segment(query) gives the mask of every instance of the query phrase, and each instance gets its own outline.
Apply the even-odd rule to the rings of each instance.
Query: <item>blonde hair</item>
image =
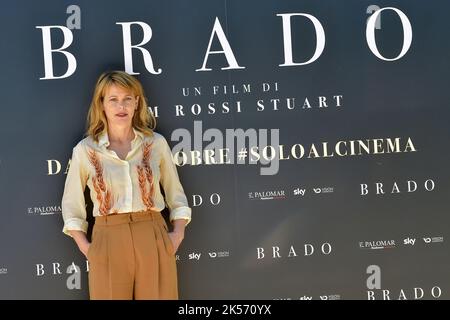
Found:
[[[156,125],[156,120],[152,112],[149,111],[143,88],[139,80],[123,71],[117,71],[115,70],[102,73],[96,83],[93,96],[88,113],[86,127],[87,125],[86,136],[91,136],[94,141],[98,142],[99,136],[103,133],[107,131],[107,120],[104,112],[102,106],[106,90],[110,86],[114,84],[130,90],[132,91],[134,96],[139,96],[137,109],[133,116],[132,123],[132,127],[146,135],[152,135]]]

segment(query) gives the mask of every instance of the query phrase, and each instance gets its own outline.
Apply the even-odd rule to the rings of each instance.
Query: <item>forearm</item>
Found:
[[[184,219],[176,219],[172,221],[173,227],[174,225],[173,232],[182,234],[183,236],[184,234],[186,224],[186,220]]]

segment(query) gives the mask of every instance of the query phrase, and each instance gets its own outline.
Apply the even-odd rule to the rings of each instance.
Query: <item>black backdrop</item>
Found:
[[[158,130],[175,146],[171,134],[182,127],[192,134],[192,150],[202,151],[210,143],[197,134],[216,127],[223,136],[227,129],[276,130],[284,155],[275,152],[276,174],[261,175],[262,163],[238,162],[210,164],[189,162],[177,168],[194,213],[178,255],[180,298],[189,299],[404,299],[449,299],[450,274],[448,197],[449,191],[448,111],[449,91],[449,2],[443,1],[282,0],[108,1],[3,1],[0,8],[2,113],[0,131],[0,199],[1,203],[0,246],[0,299],[87,299],[87,263],[71,239],[63,234],[60,202],[72,147],[83,137],[86,114],[97,76],[106,69],[125,69],[123,23],[131,23],[131,43],[140,44],[144,35],[143,23],[152,29],[151,39],[141,46],[150,53],[157,74],[146,69],[142,51],[132,49],[133,70],[144,85],[152,111],[157,114]],[[412,42],[405,54],[392,62],[379,58],[370,50],[366,37],[366,23],[374,8],[395,7],[406,15],[412,30]],[[286,66],[282,15],[304,13],[314,16],[324,29],[325,46],[318,59],[309,64]],[[394,9],[384,9],[375,30],[377,48],[382,56],[391,59],[401,54],[405,26]],[[316,51],[316,33],[311,18],[296,15],[291,18],[292,52],[293,62],[306,62]],[[205,71],[201,71],[216,19],[240,68],[225,69],[232,63],[224,54],[209,54]],[[46,29],[51,36],[50,47],[57,50],[67,40],[67,50],[76,60],[76,68],[68,74],[68,53],[52,53],[53,77],[67,77],[50,79],[44,59]],[[71,263],[81,267],[79,286],[67,287]],[[210,50],[221,51],[223,45],[215,33]],[[201,88],[201,94],[195,94],[194,87]],[[196,124],[202,126],[202,131],[193,129]],[[328,106],[319,104],[325,98]]]

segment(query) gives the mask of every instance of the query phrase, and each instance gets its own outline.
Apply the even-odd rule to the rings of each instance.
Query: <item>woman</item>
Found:
[[[157,121],[148,109],[142,86],[137,79],[120,70],[103,73],[97,81],[87,120],[87,136],[74,147],[62,200],[63,232],[72,237],[89,262],[89,291],[91,299],[178,299],[177,275],[175,254],[184,236],[185,226],[191,221],[191,212],[173,160],[171,150],[165,138],[154,130]],[[86,234],[88,227],[84,194],[86,184],[90,190],[95,220],[91,244],[87,239]],[[166,203],[170,211],[170,219],[174,230],[170,233],[161,212]],[[165,200],[161,193],[160,182],[164,190]]]

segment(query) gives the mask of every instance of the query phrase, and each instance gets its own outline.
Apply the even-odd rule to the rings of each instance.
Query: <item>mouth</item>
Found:
[[[127,116],[129,114],[125,113],[119,113],[117,114],[116,115],[116,116],[121,117],[122,117],[122,118]]]

